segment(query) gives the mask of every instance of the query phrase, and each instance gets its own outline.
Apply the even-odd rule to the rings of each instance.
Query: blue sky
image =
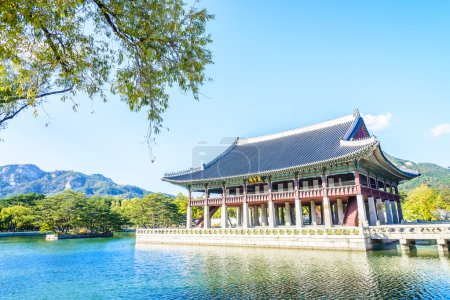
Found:
[[[10,123],[7,129],[0,133],[0,164],[33,163],[45,170],[68,169],[90,174],[101,173],[119,183],[136,185],[152,191],[175,193],[183,190],[160,180],[164,172],[181,170],[192,166],[193,156],[199,144],[213,154],[223,147],[221,139],[238,136],[250,137],[303,126],[349,114],[356,108],[365,115],[373,134],[379,137],[383,149],[392,155],[418,162],[434,162],[446,167],[450,166],[450,17],[450,4],[445,1],[232,1],[209,0],[201,2],[216,18],[207,26],[214,39],[212,48],[215,63],[206,72],[214,80],[203,87],[201,100],[197,102],[189,95],[180,94],[175,88],[171,93],[170,108],[164,116],[165,125],[170,129],[159,134],[153,153],[156,159],[152,164],[147,146],[143,143],[148,124],[144,113],[133,113],[114,95],[106,103],[80,95],[75,98],[81,106],[77,113],[72,112],[70,103],[62,103],[50,98],[38,118],[34,118],[30,110]]]

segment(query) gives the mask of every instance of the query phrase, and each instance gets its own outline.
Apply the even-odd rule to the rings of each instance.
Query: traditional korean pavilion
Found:
[[[187,213],[187,228],[194,226],[206,228],[211,227],[211,216],[221,208],[221,227],[225,228],[231,225],[227,213],[230,208],[236,208],[238,222],[237,226],[244,228],[263,226],[273,227],[282,226],[294,226],[298,228],[306,226],[360,226],[401,223],[403,219],[402,210],[397,187],[400,182],[419,176],[418,172],[398,167],[388,160],[384,154],[376,137],[370,134],[360,113],[356,111],[351,115],[310,126],[253,138],[236,138],[232,145],[209,163],[182,172],[165,174],[162,180],[187,188],[189,192],[189,201]],[[193,206],[204,207],[204,216],[195,222],[192,218],[192,210]],[[194,192],[204,194],[201,199],[191,197]]]

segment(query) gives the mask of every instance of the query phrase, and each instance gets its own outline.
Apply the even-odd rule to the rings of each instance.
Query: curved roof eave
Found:
[[[374,154],[374,156],[377,161],[377,162],[391,170],[393,174],[397,176],[403,180],[407,180],[415,178],[421,175],[420,173],[414,170],[403,170],[398,167],[391,162],[391,161],[386,158],[379,144],[375,149]]]

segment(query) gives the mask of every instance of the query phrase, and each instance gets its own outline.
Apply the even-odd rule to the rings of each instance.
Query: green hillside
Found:
[[[420,186],[422,184],[426,184],[432,187],[441,189],[442,188],[450,188],[450,169],[448,169],[432,163],[416,163],[409,161],[401,159],[396,158],[385,153],[386,157],[397,166],[402,166],[407,168],[414,169],[418,170],[421,174],[421,176],[406,182],[402,183],[399,187],[400,189],[408,191]]]
[[[121,185],[114,182],[110,179],[100,174],[87,175],[79,172],[71,171],[60,171],[46,172],[34,165],[28,164],[23,165],[12,165],[0,166],[0,198],[30,193],[50,195],[59,193],[66,190],[71,190],[77,192],[81,192],[89,196],[116,196],[124,198],[141,197],[152,192],[150,192],[138,187],[129,185]]]

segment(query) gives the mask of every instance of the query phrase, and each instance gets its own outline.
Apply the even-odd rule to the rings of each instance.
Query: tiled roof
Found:
[[[353,141],[351,133],[355,131],[355,127],[363,122],[358,112],[352,115],[311,126],[259,137],[243,139],[238,137],[231,146],[214,160],[200,168],[188,170],[184,172],[168,174],[164,176],[163,180],[175,183],[186,183],[253,175],[264,175],[273,172],[311,166],[353,156],[374,148],[379,142],[373,137]]]

